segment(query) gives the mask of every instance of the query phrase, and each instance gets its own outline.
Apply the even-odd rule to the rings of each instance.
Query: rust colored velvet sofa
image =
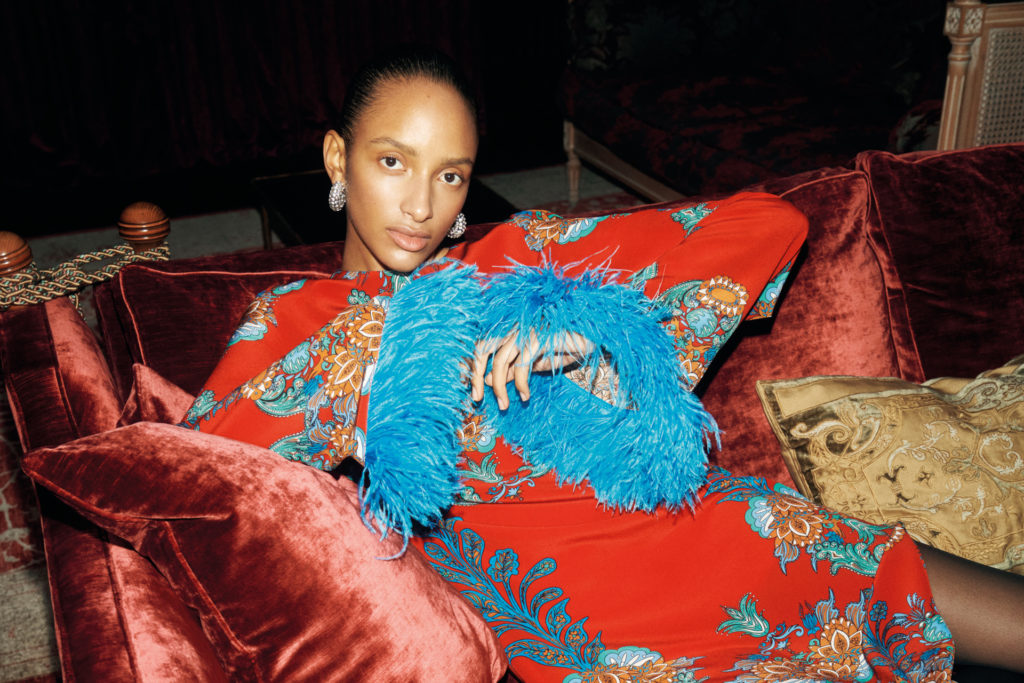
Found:
[[[352,566],[353,579],[340,595],[315,585],[317,571],[341,571],[345,557],[323,565],[313,561],[364,532],[360,523],[290,507],[295,496],[313,496],[314,505],[351,505],[351,489],[338,500],[322,492],[325,474],[256,453],[253,468],[213,475],[210,470],[229,469],[237,445],[212,442],[209,460],[198,459],[159,422],[174,422],[211,370],[247,303],[267,286],[330,273],[341,267],[338,243],[129,267],[94,291],[98,331],[89,329],[65,299],[8,311],[0,319],[0,348],[7,391],[31,474],[37,479],[57,633],[65,681],[304,679],[328,681],[327,670],[345,680],[441,680],[405,660],[431,653],[434,669],[450,667],[445,680],[496,680],[505,665],[487,631],[459,596],[429,576],[412,552],[389,576]],[[789,200],[809,217],[809,237],[774,319],[741,326],[698,389],[725,434],[713,461],[737,471],[792,482],[755,391],[756,380],[824,375],[896,377],[915,382],[943,375],[970,377],[1024,352],[1024,144],[898,156],[865,151],[847,166],[823,168],[759,185]],[[126,455],[146,431],[166,437],[170,456]],[[40,453],[74,472],[58,497],[50,492]],[[136,470],[156,467],[167,485],[140,492]],[[401,622],[374,606],[383,593],[386,605],[401,602]],[[99,477],[114,491],[100,501],[88,489]],[[305,601],[287,597],[297,584],[311,581]],[[110,496],[126,498],[125,508],[110,512]],[[150,509],[189,500],[171,512]],[[489,226],[475,226],[466,237],[482,234]],[[286,547],[259,538],[261,529]],[[269,494],[260,487],[286,491],[285,497]],[[171,537],[193,547],[169,547]]]

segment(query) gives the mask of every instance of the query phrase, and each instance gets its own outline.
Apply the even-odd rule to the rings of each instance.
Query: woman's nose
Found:
[[[401,207],[404,212],[417,222],[421,223],[429,219],[432,215],[432,206],[429,179],[424,180],[416,179],[411,182]]]

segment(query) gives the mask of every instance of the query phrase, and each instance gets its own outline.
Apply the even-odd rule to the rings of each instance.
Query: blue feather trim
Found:
[[[368,409],[364,479],[361,488],[361,507],[364,523],[384,536],[391,530],[399,532],[406,544],[416,524],[431,526],[439,521],[461,488],[456,467],[460,451],[457,434],[469,401],[464,361],[472,356],[479,335],[480,287],[473,268],[452,264],[436,272],[416,276],[393,296],[388,309]],[[432,272],[438,264],[428,264]]]
[[[484,336],[500,338],[517,329],[522,337],[532,328],[544,348],[575,331],[599,345],[601,353],[592,353],[584,363],[594,368],[604,354],[617,374],[618,384],[614,407],[593,396],[559,373],[530,375],[530,400],[521,403],[516,392],[510,391],[510,407],[501,412],[491,392],[486,392],[486,411],[505,440],[521,449],[529,463],[554,469],[560,484],[590,483],[599,501],[616,509],[653,511],[661,504],[673,509],[696,503],[697,492],[706,480],[708,450],[718,437],[717,424],[683,382],[671,337],[660,324],[669,314],[639,292],[616,281],[614,275],[604,271],[589,271],[570,279],[557,265],[548,264],[535,268],[516,264],[507,272],[491,277],[484,292]]]

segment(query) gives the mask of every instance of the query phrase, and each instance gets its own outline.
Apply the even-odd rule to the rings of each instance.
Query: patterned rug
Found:
[[[32,485],[19,468],[20,452],[5,397],[0,408],[0,597],[0,683],[18,682],[30,683],[59,680],[59,667],[36,498]]]

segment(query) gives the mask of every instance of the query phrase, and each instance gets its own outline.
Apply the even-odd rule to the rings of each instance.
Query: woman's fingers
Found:
[[[495,352],[492,360],[489,385],[491,386],[500,409],[507,409],[508,405],[507,383],[511,380],[510,370],[520,357],[520,350],[514,339],[506,338]]]
[[[476,344],[471,370],[470,380],[471,384],[471,399],[478,402],[484,399],[484,395],[485,375],[487,366],[487,361],[490,356],[492,351],[493,343],[489,343],[482,341]]]
[[[577,334],[567,335],[553,345],[553,349],[541,349],[536,334],[532,331],[525,347],[520,347],[517,333],[513,332],[501,340],[485,340],[477,343],[471,370],[471,396],[475,402],[484,398],[485,385],[490,386],[500,409],[507,409],[509,404],[507,384],[512,382],[521,399],[526,402],[530,398],[529,379],[532,372],[560,369],[580,360],[595,349],[592,342]],[[488,359],[491,359],[491,370],[487,372]]]
[[[529,379],[532,369],[532,362],[521,360],[515,364],[513,373],[514,383],[522,401],[528,401],[530,396],[529,387]]]

